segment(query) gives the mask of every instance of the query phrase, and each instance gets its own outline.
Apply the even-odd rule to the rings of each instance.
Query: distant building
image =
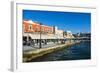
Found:
[[[64,38],[63,35],[63,30],[59,30],[57,26],[55,26],[54,29],[54,33],[55,37],[59,39],[63,39]]]
[[[79,36],[81,38],[85,38],[90,39],[91,37],[91,33],[83,33],[81,32]]]
[[[74,37],[71,31],[66,31],[66,33],[65,37],[68,38],[74,38]]]
[[[80,33],[73,34],[75,38],[79,38],[87,40],[90,40],[91,38],[91,33],[80,32]]]

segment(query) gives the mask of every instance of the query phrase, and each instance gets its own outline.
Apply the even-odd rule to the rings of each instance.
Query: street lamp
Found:
[[[41,27],[42,23],[38,23],[40,24],[40,39],[39,44],[39,48],[42,48],[41,39],[41,35],[42,31],[41,33]]]

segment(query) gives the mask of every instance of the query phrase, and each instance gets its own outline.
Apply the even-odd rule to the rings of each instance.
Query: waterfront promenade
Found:
[[[63,49],[64,47],[68,47],[73,45],[76,44],[80,43],[80,41],[78,41],[72,42],[68,41],[64,44],[53,44],[55,45],[49,44],[47,45],[42,47],[41,49],[37,49],[33,48],[33,50],[31,46],[31,49],[27,50],[23,50],[23,62],[27,62],[33,59],[44,55],[55,51]],[[28,48],[29,48],[29,47],[28,46]]]
[[[28,45],[23,46],[23,51],[27,51],[31,50],[40,49],[40,48],[39,47],[39,43],[38,45],[30,46],[26,46]],[[47,44],[46,45],[41,43],[42,48],[41,49],[55,46],[60,45],[57,43],[50,42]]]

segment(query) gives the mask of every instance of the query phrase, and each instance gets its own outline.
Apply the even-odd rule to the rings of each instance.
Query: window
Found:
[[[32,25],[30,23],[29,28],[31,31],[32,29]]]
[[[36,25],[36,32],[38,32],[38,27]]]
[[[44,32],[44,27],[41,27],[41,32]]]

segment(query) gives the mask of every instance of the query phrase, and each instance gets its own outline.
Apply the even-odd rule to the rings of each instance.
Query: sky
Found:
[[[41,11],[37,10],[39,11],[35,10],[23,10],[23,20],[30,20],[39,22],[43,24],[43,25],[52,26],[57,26],[58,28],[58,29],[66,31],[71,31],[72,33],[85,32],[91,32],[91,13],[86,13],[72,12],[63,12],[49,11]]]

